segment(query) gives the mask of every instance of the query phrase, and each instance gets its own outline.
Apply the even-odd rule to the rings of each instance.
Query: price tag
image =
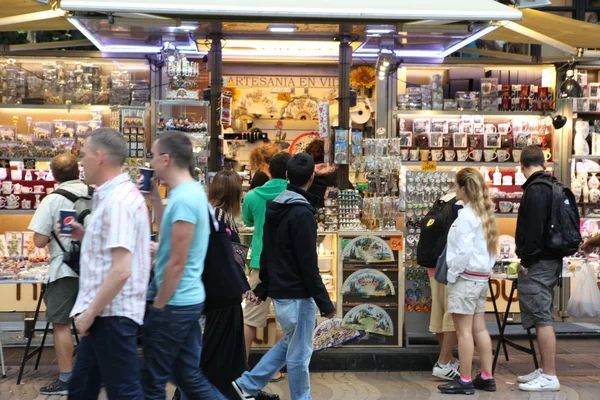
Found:
[[[425,161],[421,162],[421,171],[424,172],[433,172],[437,171],[437,162],[433,161]]]
[[[395,236],[390,238],[390,246],[393,251],[403,251],[404,249],[404,245],[403,236]]]

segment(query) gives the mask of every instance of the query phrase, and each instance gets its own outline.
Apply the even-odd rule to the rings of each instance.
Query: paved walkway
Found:
[[[313,400],[382,400],[415,399],[482,399],[581,400],[600,400],[600,340],[560,340],[558,348],[558,366],[562,389],[559,393],[532,394],[519,392],[516,382],[516,375],[530,372],[533,368],[530,356],[511,351],[511,360],[507,362],[501,358],[496,376],[499,390],[495,393],[478,393],[474,396],[443,396],[437,390],[437,385],[441,383],[431,376],[429,371],[417,372],[349,372],[315,373],[311,375]],[[38,396],[38,389],[58,374],[52,349],[48,348],[44,353],[38,372],[33,370],[34,360],[27,366],[22,385],[16,385],[16,377],[22,353],[22,349],[4,349],[7,365],[7,378],[0,381],[0,400],[62,400],[58,397]],[[278,394],[285,400],[290,400],[286,380],[279,383],[270,385],[268,390]],[[169,395],[174,390],[170,386]]]

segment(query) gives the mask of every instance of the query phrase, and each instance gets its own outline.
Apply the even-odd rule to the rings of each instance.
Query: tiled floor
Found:
[[[507,362],[501,358],[496,376],[499,389],[497,393],[478,393],[474,396],[464,396],[469,399],[486,399],[577,400],[600,400],[600,340],[559,340],[558,361],[559,375],[563,389],[559,393],[533,394],[519,392],[516,382],[516,375],[532,371],[531,357],[511,351],[511,360]],[[437,385],[441,383],[430,376],[430,371],[416,372],[393,372],[378,371],[374,372],[347,372],[315,373],[311,375],[312,397],[316,400],[375,400],[420,399],[462,399],[463,396],[443,396],[437,390]],[[0,400],[60,400],[59,397],[38,396],[38,388],[56,376],[57,370],[52,349],[48,348],[45,352],[38,372],[33,370],[34,360],[27,366],[22,385],[16,385],[16,377],[22,353],[22,349],[4,349],[7,365],[7,378],[0,380]],[[287,379],[277,384],[269,385],[268,390],[281,395],[282,399],[289,400]],[[173,388],[169,387],[169,399]]]

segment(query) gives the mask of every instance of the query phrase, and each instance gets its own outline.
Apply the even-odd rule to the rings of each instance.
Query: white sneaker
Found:
[[[240,398],[240,400],[255,400],[254,396],[246,392],[242,387],[238,385],[236,381],[233,381],[232,384],[233,387]]]
[[[528,383],[533,381],[539,377],[543,374],[543,370],[540,368],[531,373],[527,375],[522,376],[518,376],[517,381],[519,383]]]
[[[450,362],[447,366],[441,366],[437,361],[434,367],[432,375],[438,378],[451,381],[460,376],[459,371],[459,360],[457,359],[454,363]]]
[[[521,391],[534,392],[555,392],[560,391],[560,384],[558,379],[548,379],[544,374],[534,380],[528,383],[523,383],[518,386]]]

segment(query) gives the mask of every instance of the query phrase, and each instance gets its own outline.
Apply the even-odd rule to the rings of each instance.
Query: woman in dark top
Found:
[[[316,205],[317,208],[324,207],[324,198],[328,187],[338,187],[337,167],[334,165],[328,165],[324,163],[324,157],[325,153],[324,148],[324,140],[320,139],[316,139],[307,145],[304,151],[312,157],[315,163],[315,176],[312,184],[308,191],[308,192],[316,195],[319,197],[319,201]],[[350,188],[353,189],[353,187],[350,183]]]
[[[201,358],[201,365],[205,375],[214,386],[230,400],[240,400],[231,383],[249,369],[246,359],[243,312],[240,299],[240,303],[232,306],[227,306],[205,313],[205,322]],[[232,242],[240,243],[239,232],[234,218],[239,215],[241,210],[242,181],[238,174],[232,171],[220,171],[213,179],[208,192],[208,198],[215,211],[215,216],[219,222],[221,229],[226,228],[230,234]],[[260,400],[279,399],[279,397],[261,391],[255,398]],[[247,291],[250,291],[250,286],[246,283]],[[179,390],[173,399],[178,398]]]

